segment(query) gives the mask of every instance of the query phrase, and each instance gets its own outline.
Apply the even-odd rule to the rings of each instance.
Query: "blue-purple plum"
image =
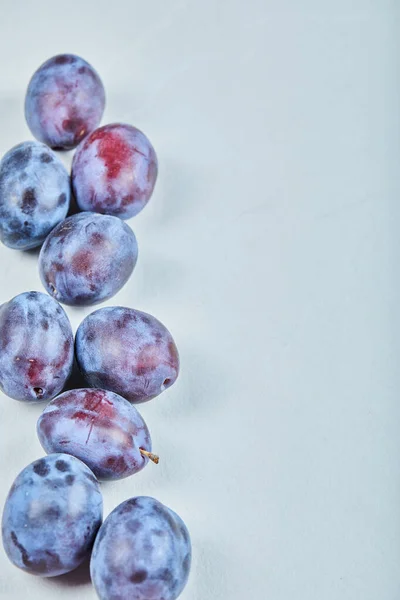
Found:
[[[98,389],[76,389],[65,392],[50,402],[38,420],[37,429],[39,439],[46,452],[64,452],[80,459],[88,466],[99,479],[120,479],[138,472],[147,464],[149,455],[157,460],[151,453],[152,448],[150,435],[144,420],[132,404],[123,398],[112,392]]]
[[[77,361],[83,375],[90,386],[111,390],[134,403],[145,402],[153,398],[172,385],[178,377],[179,369],[179,357],[177,348],[171,334],[161,322],[151,315],[134,309],[119,307],[105,307],[92,313],[84,319],[77,331],[75,348]]]
[[[119,291],[131,276],[137,260],[138,250],[135,236],[130,227],[118,218],[94,213],[81,213],[69,217],[58,225],[49,235],[42,246],[39,258],[39,269],[42,282],[48,293],[60,302],[71,305],[89,305],[101,302],[111,297]]]
[[[101,120],[105,105],[105,92],[100,77],[91,65],[81,58],[72,54],[61,54],[51,58],[41,65],[31,78],[27,91],[25,101],[25,117],[32,134],[38,139],[54,149],[72,149],[87,135],[97,127]]]
[[[6,500],[2,520],[2,536],[4,548],[8,557],[13,564],[28,573],[45,577],[52,577],[69,572],[77,567],[89,556],[97,532],[102,522],[102,497],[97,480],[89,468],[76,458],[65,454],[53,454],[33,462],[20,473],[14,482]]]
[[[51,399],[62,390],[72,370],[74,349],[72,329],[66,313],[58,303],[46,294],[34,291],[21,294],[0,306],[0,389],[11,398],[21,401],[31,402]]]
[[[91,559],[91,577],[100,600],[176,600],[187,583],[191,564],[191,543],[187,528],[181,518],[174,512],[153,498],[147,497],[136,497],[124,502],[114,509],[102,525],[96,538]]]
[[[5,245],[11,248],[25,250],[39,246],[54,227],[66,217],[70,202],[70,177],[63,164],[49,148],[40,142],[28,141],[14,147],[6,153],[0,163],[0,238]]]
[[[79,146],[74,156],[72,168],[72,181],[74,192],[78,206],[82,209],[117,216],[123,219],[128,219],[141,211],[150,199],[156,182],[158,169],[156,154],[149,140],[141,131],[130,125],[116,123],[101,127],[89,135]]]

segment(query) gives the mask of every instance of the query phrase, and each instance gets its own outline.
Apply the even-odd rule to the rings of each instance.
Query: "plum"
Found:
[[[186,585],[189,575],[191,563],[191,543],[188,530],[181,518],[174,512],[152,497],[136,497],[125,501],[112,511],[101,527],[95,541],[91,559],[91,577],[100,600],[128,599],[137,600],[176,600]]]
[[[74,457],[62,453],[50,455],[35,461],[26,467],[15,480],[7,497],[2,518],[2,536],[4,548],[9,559],[14,565],[31,574],[47,577],[52,577],[71,571],[80,565],[89,555],[97,532],[102,522],[102,496],[96,478],[87,466]]]
[[[90,386],[111,390],[134,403],[145,402],[153,398],[172,385],[178,377],[179,369],[179,355],[174,341],[170,333],[162,323],[149,314],[133,309],[121,307],[107,307],[96,310],[86,317],[78,328],[75,345],[77,362],[84,377]]]
[[[149,458],[158,463],[158,458],[151,453],[151,438],[146,424],[134,406],[120,396],[109,391],[94,389],[76,389],[65,392],[50,402],[38,420],[37,429],[39,439],[46,452],[66,452],[84,461],[99,479],[120,479],[138,472],[148,463]]]
[[[39,269],[42,282],[48,293],[60,302],[71,305],[89,305],[101,302],[111,297],[119,291],[130,277],[136,264],[138,251],[135,235],[129,226],[118,218],[94,213],[81,213],[69,217],[58,225],[49,235],[42,246],[39,258]]]
[[[123,219],[128,219],[141,211],[150,199],[157,179],[158,166],[156,154],[148,138],[139,130],[132,126],[118,123],[101,127],[89,135],[79,146],[74,156],[72,168],[72,184],[77,203],[81,210],[92,211],[117,216]]]
[[[71,149],[77,146],[82,139],[97,127],[100,122],[105,106],[105,92],[100,77],[91,65],[81,58],[72,54],[61,54],[51,58],[41,65],[31,78],[27,91],[25,101],[25,117],[32,134],[40,141],[55,149]]]
[[[0,306],[0,387],[4,393],[16,400],[29,402],[51,399],[61,391],[72,370],[73,358],[73,336],[70,323],[64,310],[56,301],[44,293],[32,291],[21,294]]]
[[[70,202],[70,177],[64,166],[55,154],[46,145],[35,141],[30,141],[19,144],[6,153],[0,164],[0,238],[7,247],[23,250],[30,249],[41,245],[48,233],[61,221],[66,217]]]

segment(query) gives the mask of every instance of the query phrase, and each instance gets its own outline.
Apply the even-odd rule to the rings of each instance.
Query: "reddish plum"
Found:
[[[88,466],[99,479],[120,479],[131,475],[143,469],[151,456],[155,462],[158,458],[151,454],[151,439],[147,426],[135,407],[122,397],[112,392],[96,389],[77,389],[63,393],[48,404],[38,421],[37,428],[39,439],[46,452],[64,452],[79,458]]]
[[[73,159],[72,172],[72,183],[77,203],[82,210],[91,211],[117,216],[123,219],[128,219],[141,211],[150,199],[156,182],[158,168],[156,154],[150,142],[144,134],[133,126],[121,124],[111,124],[99,128],[86,138],[78,148]]]

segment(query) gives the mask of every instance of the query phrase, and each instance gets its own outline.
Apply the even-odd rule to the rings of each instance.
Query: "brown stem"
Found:
[[[159,456],[156,455],[141,448],[139,449],[141,454],[146,457],[154,463],[157,464],[159,464]]]

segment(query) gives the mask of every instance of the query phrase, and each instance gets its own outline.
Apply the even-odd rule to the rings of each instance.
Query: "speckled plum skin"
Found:
[[[83,210],[96,212],[117,216],[123,219],[128,219],[141,211],[150,199],[157,179],[158,167],[156,154],[150,142],[144,134],[133,126],[122,124],[111,124],[99,128],[87,137],[79,146],[74,156],[72,168],[72,181],[74,193],[79,207]]]
[[[100,122],[105,106],[105,91],[99,76],[92,66],[80,57],[70,54],[61,54],[51,58],[41,65],[32,77],[27,90],[25,101],[25,117],[32,134],[38,139],[54,149],[71,149],[77,146],[82,139],[97,127]]]
[[[102,498],[97,480],[89,468],[76,458],[63,454],[53,454],[32,463],[21,472],[13,484],[6,500],[2,520],[2,536],[4,548],[9,559],[14,565],[31,574],[49,577],[60,575],[71,571],[81,564],[90,553],[94,539],[102,521]]]
[[[146,424],[134,406],[120,396],[109,391],[94,389],[77,389],[65,392],[49,403],[40,417],[37,424],[38,437],[46,452],[64,452],[80,459],[88,466],[99,479],[120,479],[138,472],[148,463],[148,458],[141,455],[140,448],[151,453],[151,438]]]
[[[174,341],[167,328],[153,316],[137,310],[121,307],[107,307],[98,310],[86,317],[78,328],[75,347],[77,360],[82,373],[90,386],[111,390],[134,403],[141,403],[150,400],[172,385],[178,377],[179,369],[179,355]]]
[[[137,261],[138,249],[135,235],[128,225],[115,217],[90,213],[81,213],[72,216],[60,223],[49,235],[42,246],[39,258],[39,268],[41,280],[48,293],[60,302],[70,305],[92,305],[103,301],[111,297],[119,291],[127,281],[132,273]]]
[[[191,564],[191,545],[189,533],[182,519],[174,512],[153,498],[149,497],[136,497],[123,502],[110,514],[101,527],[96,538],[91,559],[91,577],[100,600],[175,600],[183,590],[187,582]]]
[[[29,140],[14,147],[6,153],[0,163],[0,238],[5,245],[11,248],[25,250],[41,245],[48,233],[61,221],[66,217],[70,202],[70,177],[64,166],[58,158],[48,147],[41,143]]]
[[[67,315],[60,305],[53,299],[41,292],[27,292],[17,296],[0,306],[0,387],[4,393],[16,400],[30,402],[52,399],[60,392],[71,373],[73,361],[73,335]]]

